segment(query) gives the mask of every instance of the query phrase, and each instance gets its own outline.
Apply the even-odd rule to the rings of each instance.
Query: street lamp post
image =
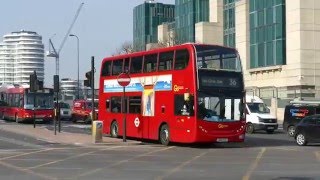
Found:
[[[79,96],[80,92],[79,94],[80,89],[79,82],[79,39],[77,35],[71,34],[68,36],[76,37],[77,39],[77,99],[81,98],[79,97],[80,95]]]

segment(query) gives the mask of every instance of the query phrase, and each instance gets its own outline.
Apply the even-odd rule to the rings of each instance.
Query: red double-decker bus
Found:
[[[22,122],[33,122],[33,120],[45,122],[49,122],[53,120],[54,116],[53,107],[54,106],[53,101],[53,89],[45,88],[36,92],[30,92],[29,85],[0,85],[0,100],[7,105],[0,107],[0,118],[7,120],[13,120],[19,123]]]
[[[110,57],[103,59],[101,68],[99,98],[99,119],[104,122],[103,132],[114,137],[122,136],[124,132],[124,125],[122,109],[127,112],[126,121],[126,135],[130,137],[146,139],[159,140],[162,144],[167,145],[171,142],[189,143],[200,142],[243,142],[245,137],[245,115],[244,110],[245,96],[243,74],[239,55],[235,49],[215,45],[193,44],[187,44],[171,47]],[[117,83],[117,76],[123,72],[128,72],[131,78],[131,82],[126,88],[126,98],[122,107],[123,88]]]

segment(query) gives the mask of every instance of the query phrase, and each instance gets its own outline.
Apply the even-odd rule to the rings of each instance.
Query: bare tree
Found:
[[[123,54],[127,54],[135,52],[133,46],[132,42],[125,42],[119,47],[121,48],[117,48],[115,53],[112,54],[113,56]]]

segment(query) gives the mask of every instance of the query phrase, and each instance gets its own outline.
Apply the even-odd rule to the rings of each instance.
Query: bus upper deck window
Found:
[[[152,54],[150,55],[146,55],[144,61],[144,72],[155,72],[157,69],[157,54]]]
[[[141,56],[139,57],[134,57],[131,59],[130,72],[132,74],[137,73],[141,73],[142,71],[142,65],[143,57]]]
[[[174,52],[172,51],[173,52],[168,52],[160,53],[159,56],[159,71],[170,70],[172,69],[173,63],[173,58]]]
[[[187,65],[189,61],[189,54],[187,49],[183,49],[185,50],[177,50],[176,53],[175,58],[174,69],[177,70],[186,68]]]
[[[113,61],[112,71],[112,75],[120,75],[118,74],[122,73],[123,59],[119,59],[121,60],[117,60]]]
[[[104,62],[102,66],[102,70],[101,75],[104,76],[110,76],[111,74],[111,61],[107,61],[105,62]]]

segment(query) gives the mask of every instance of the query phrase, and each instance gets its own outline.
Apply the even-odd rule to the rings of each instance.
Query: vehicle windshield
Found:
[[[237,51],[231,48],[227,48],[219,46],[207,45],[196,45],[197,64],[198,69],[204,69],[225,70],[238,72],[241,72],[242,70],[241,66],[241,62],[238,54]]]
[[[28,94],[27,94],[25,98],[26,98],[24,102],[24,107],[27,109],[33,109],[31,108],[35,107],[35,109],[53,109],[54,104],[53,101],[53,96],[52,94],[42,93],[30,94],[32,93]],[[35,106],[34,104],[35,101]]]
[[[240,96],[238,97],[228,97],[223,95],[204,93],[199,93],[198,100],[198,118],[208,121],[217,122],[239,121],[241,118],[243,114],[242,98]]]
[[[66,103],[60,103],[60,108],[69,109],[70,109],[70,105]]]
[[[247,103],[248,108],[250,109],[251,113],[270,113],[270,111],[268,107],[263,103]]]

